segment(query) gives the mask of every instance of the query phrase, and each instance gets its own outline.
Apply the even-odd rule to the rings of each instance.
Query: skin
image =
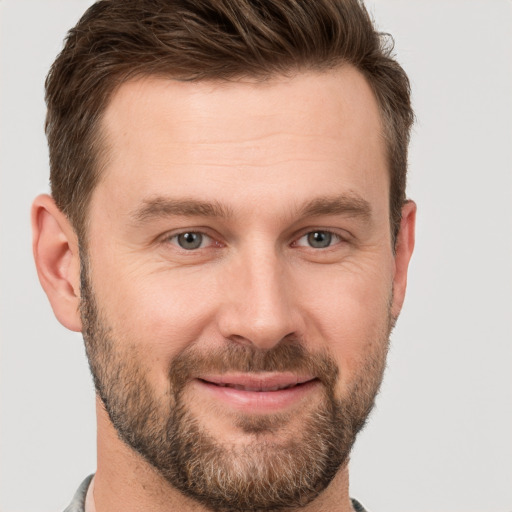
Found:
[[[414,243],[415,204],[406,202],[395,251],[392,245],[389,220],[389,181],[382,125],[375,96],[360,73],[348,66],[326,72],[301,73],[260,82],[250,81],[186,83],[151,77],[123,84],[112,98],[102,122],[109,150],[101,178],[93,193],[89,209],[88,248],[91,281],[98,301],[117,339],[125,341],[138,358],[156,395],[165,398],[168,365],[179,352],[192,345],[204,351],[221,347],[228,341],[268,349],[290,336],[299,337],[311,352],[329,352],[340,369],[335,394],[343,398],[362,370],[366,355],[380,350],[390,317],[397,318],[404,299],[408,266]],[[97,512],[124,511],[204,510],[171,487],[139,456],[119,439],[101,403],[98,399],[98,463],[94,491]],[[39,277],[59,321],[70,330],[81,331],[78,240],[71,226],[49,196],[39,196],[33,205],[34,251]],[[215,398],[198,384],[186,388],[188,405],[203,427],[220,442],[241,446],[254,439],[233,422],[233,414],[266,414],[272,408],[265,402],[255,413],[237,410],[235,404]],[[342,468],[327,489],[303,510],[349,511],[348,468]],[[314,386],[303,396],[277,408],[289,417],[286,431],[265,436],[293,436],[300,432],[302,417],[313,405],[320,391]],[[193,215],[146,207],[157,198],[164,202],[190,200],[220,204],[229,216]],[[184,231],[205,233],[204,246],[189,252],[179,247],[176,235]],[[307,234],[319,230],[334,233],[331,246],[321,249],[308,246]],[[332,203],[325,211],[305,212],[305,205],[326,197]]]

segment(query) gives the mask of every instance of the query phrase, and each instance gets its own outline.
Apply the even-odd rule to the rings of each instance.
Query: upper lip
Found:
[[[231,387],[237,389],[248,391],[274,391],[284,389],[313,380],[315,377],[308,375],[299,375],[292,373],[228,373],[230,374],[208,375],[202,375],[197,378],[203,381],[220,386]]]

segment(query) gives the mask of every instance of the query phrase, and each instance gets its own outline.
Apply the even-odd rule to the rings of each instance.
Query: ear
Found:
[[[33,252],[39,280],[51,304],[54,313],[61,324],[73,331],[81,331],[82,327],[79,310],[80,298],[80,262],[77,237],[68,219],[59,209],[52,198],[47,195],[40,195],[33,202],[31,214],[33,241]]]
[[[393,318],[397,319],[401,310],[405,296],[407,281],[408,267],[414,249],[415,239],[416,204],[412,201],[407,201],[402,208],[402,216],[399,230],[397,237],[395,251],[395,272],[393,282],[393,302],[391,311]]]

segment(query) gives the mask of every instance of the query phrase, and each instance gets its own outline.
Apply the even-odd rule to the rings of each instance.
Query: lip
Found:
[[[304,399],[315,390],[320,383],[313,375],[298,375],[291,373],[259,373],[249,374],[235,373],[237,374],[203,375],[194,380],[200,391],[206,393],[209,397],[237,410],[249,413],[273,413],[281,411],[298,403]]]

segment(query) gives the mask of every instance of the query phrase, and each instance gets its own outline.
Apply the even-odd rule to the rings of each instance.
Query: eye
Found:
[[[334,244],[339,243],[342,239],[337,235],[329,231],[323,230],[315,230],[317,231],[312,231],[302,236],[296,243],[297,246],[308,246],[315,249],[322,249],[327,248]]]
[[[195,250],[204,247],[207,243],[211,242],[211,238],[202,233],[198,232],[186,232],[179,234],[175,235],[169,238],[169,240],[178,245],[183,249],[188,250]]]

